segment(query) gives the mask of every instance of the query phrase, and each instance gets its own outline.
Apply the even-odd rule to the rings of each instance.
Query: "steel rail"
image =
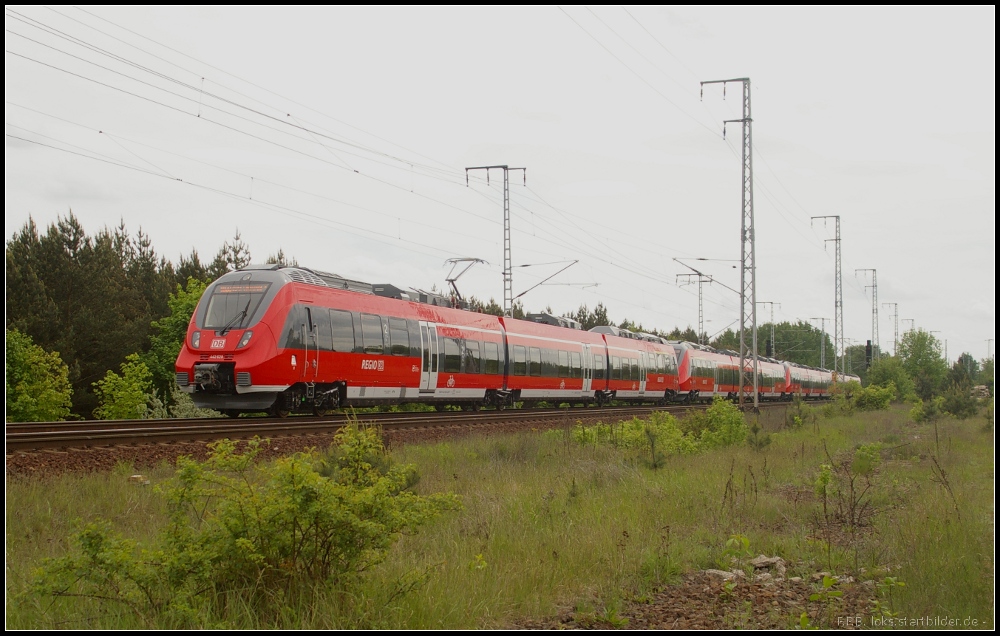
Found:
[[[216,440],[226,438],[276,437],[333,433],[352,420],[380,425],[384,431],[430,428],[473,428],[477,425],[539,422],[563,425],[571,423],[629,419],[648,415],[655,411],[677,412],[699,408],[687,405],[633,406],[611,408],[513,409],[471,412],[459,411],[404,413],[337,413],[328,417],[256,418],[225,418],[170,420],[140,420],[7,424],[6,453],[62,448],[172,443]]]

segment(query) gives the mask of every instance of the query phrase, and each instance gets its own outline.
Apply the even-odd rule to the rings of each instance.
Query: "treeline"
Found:
[[[156,379],[161,398],[168,400],[175,360],[191,314],[175,317],[174,324],[159,325],[172,314],[171,302],[182,296],[192,310],[206,284],[220,275],[250,263],[250,250],[237,233],[233,240],[225,242],[211,261],[205,264],[194,249],[175,264],[156,252],[150,238],[141,229],[133,236],[124,224],[89,235],[71,211],[42,232],[31,218],[6,244],[6,357],[7,418],[48,419],[53,413],[88,418],[101,406],[100,383],[111,372],[119,371],[130,355],[142,356]],[[163,327],[180,328],[179,338],[165,350],[154,351]],[[281,250],[268,262],[285,262]],[[52,391],[66,395],[68,400],[54,400]],[[193,287],[199,290],[193,301],[186,292]],[[54,359],[66,368],[64,372],[53,367]],[[51,405],[68,402],[68,411]],[[34,399],[39,393],[48,396],[44,401]]]

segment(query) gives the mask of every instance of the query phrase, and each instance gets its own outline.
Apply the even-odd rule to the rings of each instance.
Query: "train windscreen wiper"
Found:
[[[246,307],[238,314],[231,319],[219,332],[220,335],[226,335],[237,321],[242,325],[242,320],[246,318],[252,299],[252,297],[247,303]]]

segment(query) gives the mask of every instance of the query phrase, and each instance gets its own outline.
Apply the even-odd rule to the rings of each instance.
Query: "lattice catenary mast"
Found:
[[[509,184],[508,175],[509,171],[522,170],[525,186],[526,184],[526,168],[510,168],[506,165],[496,165],[492,166],[466,167],[467,187],[469,170],[487,170],[487,184],[489,184],[489,170],[494,169],[502,169],[504,176],[504,266],[503,274],[504,286],[504,316],[511,316],[513,299],[512,288],[512,276],[510,230],[509,193]]]
[[[877,289],[877,273],[875,269],[856,269],[856,274],[859,272],[872,272],[873,284],[869,286],[865,286],[866,290],[871,288],[873,292],[872,305],[872,357],[876,360],[880,358],[879,334],[878,325],[878,312]]]
[[[898,323],[899,319],[898,314],[898,303],[881,303],[885,306],[892,306],[894,310],[893,315],[894,323],[894,327],[893,356],[897,356],[898,342]]]
[[[826,340],[825,323],[828,319],[824,317],[814,317],[810,320],[817,320],[821,321],[821,334],[820,361],[820,368],[825,370],[825,342]]]
[[[740,297],[741,301],[740,352],[741,384],[739,395],[739,404],[741,409],[745,408],[747,393],[752,390],[754,413],[759,411],[758,362],[755,287],[755,244],[753,202],[752,141],[751,95],[749,78],[734,78],[736,79],[705,81],[701,82],[702,92],[705,84],[723,83],[723,96],[725,96],[725,85],[730,82],[740,82],[743,88],[743,118],[735,120],[724,120],[723,138],[726,123],[742,123],[742,178],[741,279]],[[746,358],[751,355],[753,360],[752,367],[748,368]],[[747,343],[748,330],[753,343]]]
[[[776,304],[780,307],[781,303],[775,303],[771,301],[758,301],[757,304],[765,305],[770,305],[770,319],[771,333],[770,335],[771,351],[768,355],[772,357],[776,357],[775,325],[774,320],[774,305]]]
[[[835,298],[834,327],[834,352],[835,356],[834,371],[837,372],[837,361],[840,360],[840,373],[846,373],[846,350],[844,342],[843,295],[841,262],[841,231],[839,215],[811,216],[811,221],[817,219],[836,219],[835,239],[826,239],[826,242],[835,241]]]

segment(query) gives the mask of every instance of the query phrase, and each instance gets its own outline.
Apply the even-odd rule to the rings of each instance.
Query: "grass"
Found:
[[[687,572],[732,565],[726,543],[735,535],[748,538],[751,553],[782,556],[788,563],[788,576],[807,576],[821,570],[879,582],[890,576],[906,584],[892,588],[891,611],[900,616],[942,616],[979,619],[979,627],[993,628],[994,474],[992,429],[979,420],[940,420],[936,444],[933,426],[912,424],[905,407],[885,411],[819,419],[816,424],[785,430],[782,413],[761,415],[761,424],[773,442],[758,452],[745,445],[685,456],[668,456],[660,469],[649,468],[649,449],[622,450],[607,444],[579,445],[566,433],[526,432],[512,435],[478,436],[435,444],[405,446],[392,452],[397,461],[418,465],[420,493],[450,491],[460,495],[465,510],[446,515],[414,536],[406,536],[350,596],[321,592],[308,607],[293,607],[265,624],[250,608],[235,606],[211,628],[373,628],[450,629],[502,627],[527,617],[543,617],[567,611],[615,624],[626,601],[643,598]],[[7,628],[128,628],[135,619],[89,602],[53,602],[26,594],[34,569],[42,558],[65,554],[75,519],[109,518],[122,533],[141,542],[152,540],[166,510],[151,488],[128,483],[129,466],[108,474],[7,481]],[[857,529],[825,521],[814,484],[822,463],[850,456],[858,445],[882,442],[882,457],[869,494],[874,515]],[[172,474],[167,466],[147,473],[154,484]]]

